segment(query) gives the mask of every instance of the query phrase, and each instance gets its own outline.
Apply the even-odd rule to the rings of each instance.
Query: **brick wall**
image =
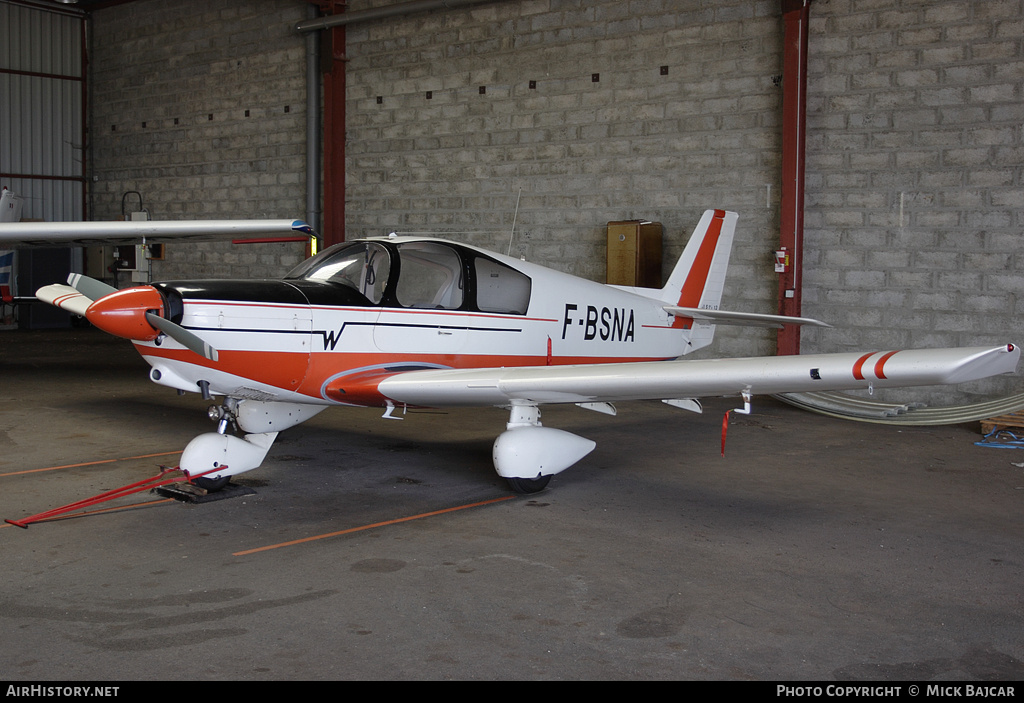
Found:
[[[774,313],[775,283],[771,255],[777,235],[778,205],[781,22],[776,2],[598,1],[525,0],[357,25],[348,31],[348,237],[395,232],[430,232],[505,252],[515,215],[514,255],[590,278],[605,280],[605,224],[618,219],[648,219],[664,223],[666,268],[673,265],[702,211],[714,207],[739,210],[741,217],[725,301],[730,307]],[[720,328],[720,351],[736,355],[772,353],[775,337],[762,331],[744,332]]]
[[[899,0],[879,2],[856,0],[816,0],[811,9],[804,313],[836,323],[835,330],[804,330],[804,351],[996,344],[1024,339],[1020,315],[1024,312],[1024,186],[1022,182],[1024,99],[1024,4],[1018,0]],[[945,402],[969,400],[973,394],[1020,392],[1020,378],[1002,378],[972,386],[969,394],[934,390],[928,397]]]
[[[231,219],[304,217],[305,208],[305,42],[291,27],[306,16],[305,3],[294,0],[183,0],[176,2],[145,0],[96,11],[90,24],[89,163],[89,206],[93,219],[112,219],[121,216],[123,193],[137,190],[153,219]],[[153,263],[157,278],[278,276],[303,259],[303,244],[233,246],[227,243],[167,244],[165,261]],[[138,199],[132,195],[127,201],[129,211],[137,209]]]
[[[604,279],[606,221],[645,217],[665,224],[665,268],[675,261],[701,211],[711,206],[738,210],[741,218],[723,305],[740,310],[775,312],[777,287],[771,256],[778,243],[782,27],[779,2],[734,0],[515,0],[356,25],[348,29],[347,237],[398,231],[432,233],[505,251],[518,198],[513,254],[596,280]],[[1024,81],[1024,0],[814,0],[811,10],[804,313],[831,321],[835,330],[804,330],[804,352],[1024,342],[1021,332]],[[90,158],[92,212],[101,218],[119,215],[122,192],[139,189],[154,217],[291,217],[304,212],[304,46],[290,27],[305,16],[305,2],[139,1],[95,12],[93,27]],[[276,275],[301,256],[297,248],[204,246],[168,249],[172,258],[157,269],[160,277]],[[722,327],[709,355],[773,354],[774,333]],[[912,391],[909,396],[943,402],[1021,390],[1017,377],[973,385],[962,393]],[[352,12],[394,0],[355,1]]]

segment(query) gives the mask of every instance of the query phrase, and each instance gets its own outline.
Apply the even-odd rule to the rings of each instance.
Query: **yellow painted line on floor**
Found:
[[[98,460],[57,466],[11,472],[0,474],[0,478],[18,475],[59,470],[71,468],[82,467],[123,461],[172,455],[182,453],[179,449],[178,451],[166,452],[111,459]]]
[[[421,514],[370,524],[338,531],[265,546],[233,553],[233,556],[242,556],[300,544],[376,528],[435,516],[456,511],[487,505],[512,499],[517,496],[512,495],[493,499],[439,510]]]

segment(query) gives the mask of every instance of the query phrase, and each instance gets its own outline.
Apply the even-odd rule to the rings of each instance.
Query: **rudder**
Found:
[[[724,210],[707,210],[703,215],[662,291],[662,298],[665,302],[684,307],[717,309],[720,303],[738,215]]]
[[[719,310],[738,216],[735,212],[715,209],[705,211],[661,293],[661,298],[664,302],[681,307]],[[672,326],[682,329],[691,329],[687,353],[711,343],[715,325],[705,324],[695,325],[691,318],[677,317]]]

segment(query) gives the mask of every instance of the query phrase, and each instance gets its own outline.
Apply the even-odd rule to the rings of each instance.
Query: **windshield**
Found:
[[[348,286],[361,293],[374,304],[381,302],[390,271],[390,255],[382,245],[370,242],[353,242],[333,246],[301,264],[286,275],[285,279],[300,279],[327,282]]]

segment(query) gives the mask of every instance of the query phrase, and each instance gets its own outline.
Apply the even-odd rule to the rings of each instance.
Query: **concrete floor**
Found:
[[[491,679],[1020,680],[1024,677],[1024,467],[1024,452],[976,447],[978,426],[898,429],[816,417],[766,399],[755,399],[755,415],[734,419],[725,458],[719,454],[722,413],[738,401],[715,399],[700,417],[656,403],[623,404],[616,419],[572,407],[546,407],[544,422],[598,440],[598,449],[535,496],[513,497],[490,466],[490,445],[507,418],[500,409],[412,413],[402,422],[380,420],[380,411],[333,409],[281,435],[262,468],[238,478],[256,494],[198,505],[135,496],[117,502],[147,506],[0,531],[0,677],[22,681],[171,679],[184,669],[190,679]],[[130,345],[91,330],[0,333],[0,518],[20,518],[150,476],[193,436],[211,429],[203,400],[151,384]],[[119,461],[24,474],[29,470],[108,459]],[[504,500],[400,522],[393,521],[496,499]]]

